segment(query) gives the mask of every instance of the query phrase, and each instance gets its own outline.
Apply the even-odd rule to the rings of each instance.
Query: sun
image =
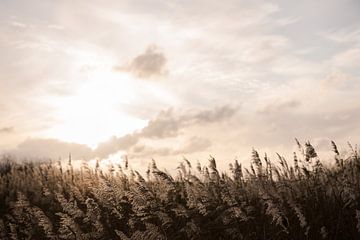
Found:
[[[54,126],[47,130],[45,134],[48,137],[59,139],[63,141],[80,143],[95,148],[99,142],[105,141],[112,136],[117,135],[122,135],[143,127],[146,123],[145,121],[129,115],[120,107],[125,104],[129,104],[135,98],[136,90],[130,75],[119,73],[114,73],[99,70],[94,72],[86,78],[86,83],[79,86],[75,93],[70,96],[57,98],[51,98],[47,100],[55,110],[53,115],[57,122]]]

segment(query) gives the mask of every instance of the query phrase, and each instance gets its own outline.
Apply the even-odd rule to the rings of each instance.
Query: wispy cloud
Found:
[[[320,35],[326,38],[335,42],[344,44],[349,43],[355,43],[360,44],[360,27],[354,28],[345,27],[343,28],[334,30],[330,30],[322,32]]]
[[[346,68],[353,67],[359,67],[360,65],[360,44],[359,47],[351,48],[350,48],[335,55],[332,59],[332,63],[337,66],[342,67],[348,67]]]
[[[295,23],[299,21],[299,18],[297,17],[284,17],[286,18],[281,18],[277,20],[276,19],[276,23],[280,26],[287,26]]]

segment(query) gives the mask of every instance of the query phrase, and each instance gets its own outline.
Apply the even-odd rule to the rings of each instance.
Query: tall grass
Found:
[[[156,163],[152,162],[145,178],[135,170],[129,169],[127,162],[122,166],[111,166],[106,170],[97,167],[91,168],[85,163],[78,169],[73,167],[71,160],[67,163],[17,163],[5,157],[1,160],[0,169],[0,239],[168,239],[360,239],[360,160],[358,150],[350,147],[351,155],[345,158],[340,155],[336,145],[332,142],[334,153],[334,164],[330,167],[324,167],[315,150],[309,142],[303,145],[298,142],[300,154],[295,154],[291,162],[279,155],[275,163],[266,156],[260,157],[257,151],[253,150],[251,167],[245,170],[237,160],[231,165],[229,173],[220,173],[217,168],[215,158],[210,158],[208,166],[194,166],[186,159],[179,165],[176,177],[158,169]]]

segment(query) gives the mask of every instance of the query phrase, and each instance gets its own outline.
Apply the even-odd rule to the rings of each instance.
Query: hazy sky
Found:
[[[329,149],[329,138],[343,144],[347,142],[360,143],[360,0],[277,1],[239,0],[166,1],[128,0],[86,1],[0,0],[0,150],[30,156],[64,157],[70,152],[77,158],[90,159],[96,157],[105,158],[112,154],[127,154],[134,164],[143,164],[153,157],[166,166],[177,164],[184,156],[194,160],[206,160],[210,154],[227,163],[235,158],[247,160],[253,147],[263,152],[292,152],[295,136],[303,141],[310,140],[320,149]]]

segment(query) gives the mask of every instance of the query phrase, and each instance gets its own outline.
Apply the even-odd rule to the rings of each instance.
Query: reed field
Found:
[[[143,176],[125,161],[120,165],[112,165],[105,169],[97,165],[93,168],[84,161],[80,167],[74,167],[70,157],[68,162],[25,162],[13,161],[11,157],[3,156],[0,165],[0,240],[17,239],[120,239],[180,239],[340,239],[360,239],[360,156],[358,150],[349,144],[347,156],[340,154],[336,145],[331,141],[334,157],[329,164],[324,164],[310,143],[301,144],[297,141],[299,148],[292,159],[286,159],[280,155],[275,159],[270,159],[266,156],[260,156],[256,150],[252,151],[252,162],[249,168],[245,168],[237,161],[231,164],[227,172],[218,172],[215,158],[210,158],[207,167],[185,160],[178,166],[178,175],[173,175],[161,170],[155,161],[151,162],[147,172]]]

